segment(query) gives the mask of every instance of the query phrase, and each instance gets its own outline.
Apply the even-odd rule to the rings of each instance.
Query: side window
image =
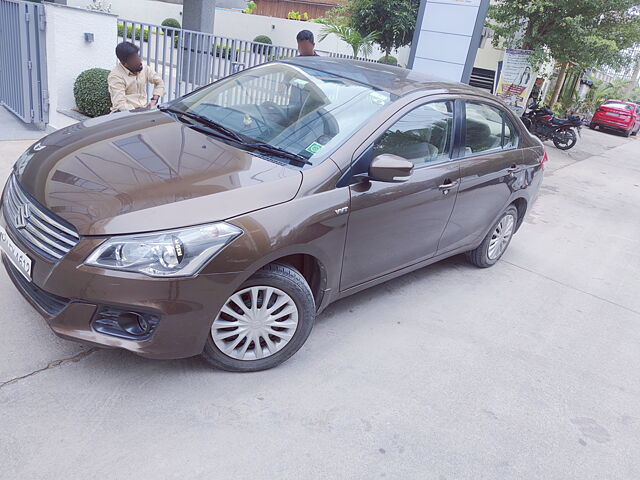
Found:
[[[517,130],[513,124],[506,115],[500,109],[481,103],[465,102],[466,116],[466,126],[465,153],[470,154],[503,149],[508,148],[513,148],[517,143]]]
[[[374,156],[387,153],[400,156],[411,161],[417,166],[427,163],[448,159],[451,147],[451,133],[453,126],[453,102],[449,101],[429,103],[416,108],[400,119],[374,142]]]

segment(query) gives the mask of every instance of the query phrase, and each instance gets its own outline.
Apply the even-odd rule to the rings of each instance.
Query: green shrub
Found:
[[[381,57],[378,61],[378,63],[382,63],[384,64],[398,66],[398,61],[395,57],[388,55],[390,56],[385,56]]]
[[[127,32],[126,39],[133,39],[134,37],[132,33],[133,28],[132,25],[127,25]],[[117,29],[118,31],[118,37],[123,37],[123,24],[119,24]],[[148,29],[144,29],[143,36],[143,41],[148,43],[148,37],[149,33]],[[135,34],[135,40],[140,40],[140,27],[136,27]],[[151,32],[155,34],[155,31]]]
[[[243,11],[248,14],[251,14],[256,10],[257,6],[257,5],[253,0],[248,2],[245,10]]]
[[[252,49],[253,53],[258,52],[267,54],[271,52],[271,47],[263,45],[253,44]],[[253,40],[253,42],[270,45],[272,45],[272,41],[269,36],[263,35],[257,35]]]
[[[176,29],[180,29],[181,25],[179,21],[173,18],[168,18],[164,20],[163,20],[161,24],[163,26],[170,27]]]
[[[272,41],[269,36],[263,35],[257,35],[253,40],[253,42],[255,42],[267,44],[272,45]]]
[[[108,88],[108,83],[107,78],[109,74],[109,70],[98,68],[94,68],[85,71],[80,74],[75,81],[73,91],[76,104],[80,113],[91,117],[95,117],[108,114],[112,105]]]
[[[215,45],[212,44],[211,53],[213,55],[220,58],[231,59],[232,55],[231,56],[232,46],[220,45],[219,44]],[[236,46],[236,51],[235,56],[233,59],[234,61],[238,59],[240,52],[240,48]]]

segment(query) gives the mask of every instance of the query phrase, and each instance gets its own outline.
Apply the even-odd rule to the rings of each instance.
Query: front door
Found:
[[[463,132],[464,146],[456,163],[460,166],[460,185],[455,207],[441,240],[437,253],[440,254],[476,243],[486,235],[496,218],[505,208],[518,183],[519,176],[523,175],[525,168],[522,150],[518,149],[518,132],[508,113],[496,105],[481,102],[467,101],[460,106],[465,109],[460,112],[465,119]]]
[[[370,147],[363,155],[367,155],[365,162],[370,162],[375,156],[385,153],[394,154],[412,161],[415,166],[412,176],[405,183],[365,182],[350,186],[351,192],[351,203],[341,282],[341,291],[353,287],[429,258],[435,255],[439,241],[454,206],[459,176],[459,167],[450,158],[453,135],[453,101],[436,101],[417,106],[393,123]]]

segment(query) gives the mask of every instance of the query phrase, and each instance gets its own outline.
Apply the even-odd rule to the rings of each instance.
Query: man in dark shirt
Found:
[[[315,51],[315,47],[314,36],[312,32],[308,30],[303,30],[298,33],[296,37],[298,46],[299,56],[319,56]]]

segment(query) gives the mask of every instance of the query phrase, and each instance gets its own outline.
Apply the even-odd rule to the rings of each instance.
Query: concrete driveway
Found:
[[[209,370],[201,360],[151,361],[121,351],[91,350],[56,338],[11,285],[3,269],[0,274],[0,479],[154,478],[159,479],[251,478],[426,479],[559,479],[640,479],[640,214],[640,141],[586,130],[577,148],[565,154],[548,145],[550,158],[540,199],[502,261],[490,270],[475,269],[458,256],[334,304],[320,318],[307,344],[288,362],[272,371],[241,375]],[[0,174],[4,180],[14,159],[29,142],[0,143]]]

